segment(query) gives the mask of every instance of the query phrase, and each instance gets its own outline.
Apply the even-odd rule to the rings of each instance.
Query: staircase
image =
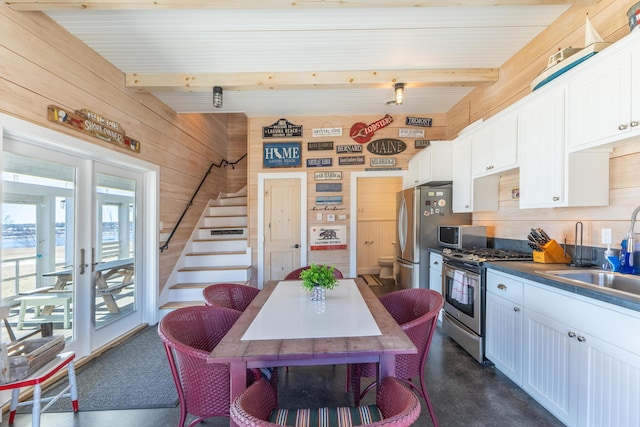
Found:
[[[245,189],[230,195],[220,195],[218,199],[210,201],[173,271],[159,299],[161,315],[176,308],[193,305],[203,305],[202,290],[211,283],[234,283],[247,284],[251,276],[251,249],[248,244],[247,198]]]

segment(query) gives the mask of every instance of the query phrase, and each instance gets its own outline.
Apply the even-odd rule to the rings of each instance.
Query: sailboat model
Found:
[[[592,25],[587,14],[585,25],[585,39],[583,48],[563,48],[549,57],[548,64],[544,71],[537,76],[531,83],[531,89],[534,91],[539,88],[548,83],[560,75],[571,69],[602,50],[612,43],[604,42],[602,38]]]

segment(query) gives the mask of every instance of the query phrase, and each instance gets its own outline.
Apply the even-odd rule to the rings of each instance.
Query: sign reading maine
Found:
[[[316,151],[329,150],[333,150],[333,142],[309,142],[308,145],[308,151]]]
[[[386,156],[387,155],[393,155],[401,153],[406,150],[406,144],[402,141],[397,139],[387,138],[371,141],[367,146],[367,150],[373,154],[378,155]]]
[[[406,121],[405,124],[409,126],[431,127],[432,125],[432,118],[409,117],[406,117]]]
[[[302,137],[302,125],[295,125],[291,123],[287,120],[282,118],[276,122],[272,125],[263,127],[263,138],[279,138],[298,137]]]
[[[361,153],[362,151],[362,145],[339,145],[335,148],[338,154],[343,153]]]
[[[263,149],[264,163],[264,167],[274,168],[275,167],[297,167],[301,165],[301,142],[288,142],[286,143],[265,143]]]

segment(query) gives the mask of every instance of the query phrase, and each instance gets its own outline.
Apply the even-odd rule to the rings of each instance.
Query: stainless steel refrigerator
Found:
[[[450,183],[440,185],[426,185],[407,189],[397,193],[397,227],[395,251],[396,260],[398,267],[396,278],[397,286],[404,288],[429,288],[429,248],[438,248],[437,229],[439,225],[448,225],[471,224],[471,213],[452,213],[452,187]]]

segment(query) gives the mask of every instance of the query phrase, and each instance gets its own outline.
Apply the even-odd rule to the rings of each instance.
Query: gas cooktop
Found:
[[[478,263],[479,264],[486,261],[531,261],[533,258],[531,253],[520,252],[513,250],[508,250],[488,248],[460,249],[448,249],[446,248],[442,250],[444,259],[463,261],[462,262]]]

